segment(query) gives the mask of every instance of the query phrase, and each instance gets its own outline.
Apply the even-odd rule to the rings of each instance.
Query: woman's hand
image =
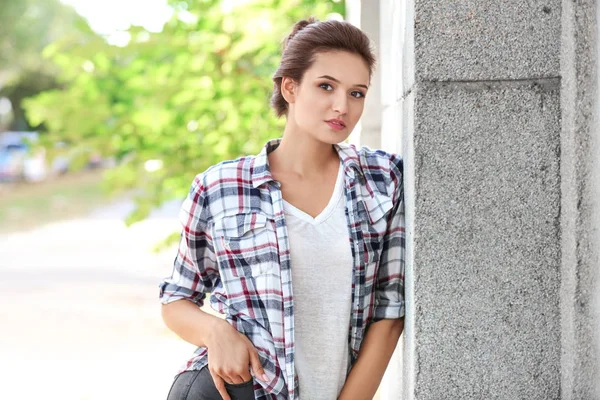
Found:
[[[225,387],[225,382],[232,384],[240,384],[248,381],[252,379],[250,372],[250,367],[256,378],[264,381],[268,381],[261,364],[256,349],[247,337],[236,330],[225,321],[223,323],[215,326],[210,336],[207,341],[208,353],[208,367],[217,389],[223,398],[223,400],[231,400]]]

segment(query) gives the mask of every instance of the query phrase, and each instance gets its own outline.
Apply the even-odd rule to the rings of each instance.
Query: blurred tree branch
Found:
[[[76,13],[73,8],[64,5],[58,0],[4,0],[0,13],[0,97],[6,97],[11,101],[15,117],[11,129],[28,130],[32,128],[28,124],[21,106],[22,100],[48,89],[60,87],[57,81],[59,69],[52,63],[42,56],[43,49],[51,43],[67,35],[85,36],[94,35],[83,18]]]
[[[205,0],[177,0],[170,3],[176,12],[160,33],[151,33],[140,27],[132,27],[128,32],[131,38],[129,45],[122,47],[109,45],[102,38],[91,38],[85,42],[69,37],[54,42],[46,48],[44,53],[61,71],[59,77],[62,87],[44,92],[24,103],[31,125],[45,124],[49,142],[65,141],[74,145],[99,150],[104,156],[116,158],[119,166],[106,174],[111,190],[135,189],[137,209],[130,215],[129,223],[144,219],[153,208],[168,200],[185,198],[195,175],[215,163],[258,151],[267,139],[281,136],[283,121],[276,119],[269,105],[273,84],[271,78],[279,61],[282,40],[296,21],[311,15],[323,19],[330,13],[344,14],[344,2],[328,0],[261,0],[237,1]],[[161,167],[148,170],[147,161],[156,160]]]

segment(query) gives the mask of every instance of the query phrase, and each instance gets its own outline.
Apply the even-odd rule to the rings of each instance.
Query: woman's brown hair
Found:
[[[287,76],[299,84],[307,69],[311,67],[315,60],[314,55],[321,52],[336,51],[346,51],[361,56],[369,68],[369,73],[371,77],[375,64],[375,57],[369,39],[364,32],[348,22],[331,20],[327,21],[319,21],[311,16],[310,19],[298,21],[294,26],[292,31],[284,41],[283,46],[283,52],[280,64],[273,77],[274,88],[270,103],[279,118],[288,113],[288,104],[281,92],[282,77]]]

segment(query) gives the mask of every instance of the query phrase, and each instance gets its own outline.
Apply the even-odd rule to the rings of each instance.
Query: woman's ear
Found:
[[[292,78],[284,76],[282,79],[281,88],[281,92],[283,97],[289,105],[295,103],[295,97],[297,93],[297,87],[298,89],[296,82]]]

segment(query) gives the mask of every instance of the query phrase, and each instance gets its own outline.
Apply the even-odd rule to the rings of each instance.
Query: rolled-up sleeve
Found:
[[[384,238],[375,291],[375,308],[373,321],[385,319],[396,319],[403,318],[405,314],[404,285],[405,259],[405,216],[402,161],[397,155],[393,161],[392,171],[395,171],[395,188],[393,198],[393,207],[388,218],[387,230]]]
[[[171,277],[167,278],[159,285],[160,289],[159,297],[162,304],[166,304],[181,299],[186,299],[193,302],[199,306],[202,306],[207,293],[211,291],[218,277],[212,240],[207,228],[207,220],[208,210],[206,202],[206,188],[203,183],[202,175],[198,175],[195,179],[188,194],[181,207],[179,217],[182,227],[181,235]]]

